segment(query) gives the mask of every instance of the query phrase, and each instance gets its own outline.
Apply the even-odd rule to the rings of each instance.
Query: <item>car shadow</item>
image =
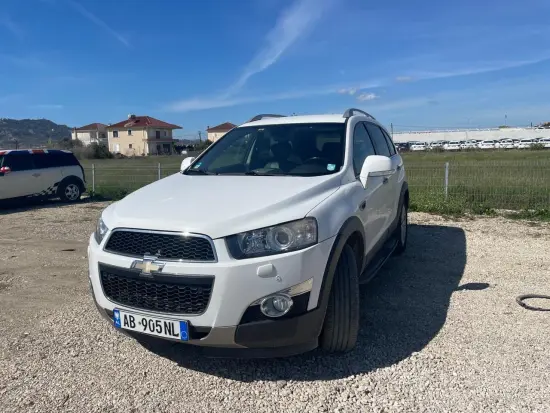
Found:
[[[330,355],[318,350],[298,356],[276,359],[229,359],[204,357],[202,349],[194,346],[157,340],[139,340],[144,347],[160,356],[170,359],[185,368],[217,376],[245,382],[260,380],[287,380],[304,381],[337,379],[393,365],[422,350],[438,333],[445,323],[452,293],[459,290],[459,284],[465,269],[466,259],[466,239],[463,229],[449,226],[421,225],[410,225],[407,251],[401,256],[390,259],[375,279],[361,288],[361,327],[356,348],[347,354]]]
[[[65,203],[58,199],[16,199],[14,200],[4,200],[0,201],[0,215],[7,215],[22,212],[40,209],[56,208],[63,206],[72,205],[69,203]],[[101,200],[93,200],[88,197],[83,197],[78,203],[82,204],[85,203],[99,202]]]

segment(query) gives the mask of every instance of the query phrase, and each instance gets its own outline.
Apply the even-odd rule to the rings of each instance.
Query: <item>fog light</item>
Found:
[[[285,294],[276,294],[263,299],[260,305],[261,312],[268,317],[280,317],[286,314],[292,308],[293,302],[292,298]]]

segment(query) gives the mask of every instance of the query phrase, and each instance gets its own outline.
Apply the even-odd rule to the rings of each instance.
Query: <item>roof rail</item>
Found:
[[[373,116],[366,112],[362,110],[355,108],[350,108],[346,110],[343,115],[344,118],[348,118],[354,115],[354,112],[358,112],[374,120],[376,120]]]
[[[266,118],[273,118],[286,117],[285,115],[269,114],[259,114],[250,119],[248,122],[252,122],[260,120]]]

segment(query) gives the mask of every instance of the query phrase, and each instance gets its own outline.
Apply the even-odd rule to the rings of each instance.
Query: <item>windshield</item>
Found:
[[[316,123],[314,124],[294,124],[251,126],[233,129],[217,142],[185,172],[185,174],[218,175],[261,175],[314,176],[332,174],[340,171],[343,165],[345,145],[345,123]]]

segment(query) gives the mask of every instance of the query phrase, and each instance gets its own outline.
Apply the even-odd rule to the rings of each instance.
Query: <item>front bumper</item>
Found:
[[[91,292],[99,312],[112,324],[113,308],[166,319],[187,320],[190,327],[188,344],[213,348],[231,350],[229,355],[240,355],[244,349],[246,356],[259,357],[285,356],[310,350],[316,347],[324,316],[317,307],[325,269],[334,238],[322,242],[304,250],[272,256],[241,260],[234,260],[228,254],[223,240],[213,240],[219,260],[214,263],[189,263],[167,262],[162,272],[168,274],[214,277],[214,283],[208,306],[202,314],[194,315],[163,313],[123,306],[109,300],[104,292],[99,273],[99,264],[129,269],[135,259],[104,252],[91,235],[88,249]],[[251,320],[243,318],[252,303],[261,298],[309,280],[313,280],[311,291],[300,298],[308,300],[302,305],[304,311],[293,316],[276,319],[262,317]],[[266,267],[273,270],[266,273]]]

